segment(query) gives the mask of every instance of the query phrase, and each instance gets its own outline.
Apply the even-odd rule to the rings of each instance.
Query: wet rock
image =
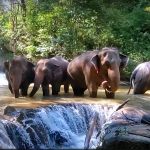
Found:
[[[54,132],[53,132],[51,136],[52,136],[54,140],[57,145],[61,145],[65,142],[67,142],[67,140],[63,135],[63,133],[56,131]]]
[[[142,123],[149,124],[150,126],[150,114],[147,114],[143,115],[143,116],[141,120]]]
[[[26,132],[27,132],[29,136],[31,141],[35,147],[35,149],[43,148],[44,149],[49,148],[49,144],[50,146],[49,141],[50,143],[48,136],[47,130],[46,129],[43,125],[43,124],[38,123],[40,122],[35,122],[34,120],[30,120],[30,123],[32,124],[29,124],[25,127],[27,127]]]
[[[114,112],[110,118],[111,121],[115,121],[119,119],[122,119],[129,122],[141,122],[142,117],[147,114],[147,113],[139,109],[138,109],[131,107],[125,107],[119,110]]]
[[[1,112],[0,115],[0,120],[5,120],[14,121],[15,119],[15,118],[5,115],[4,116]]]
[[[52,144],[50,144],[49,135],[49,129],[47,129],[48,127],[43,123],[41,119],[38,115],[38,112],[40,112],[39,108],[35,108],[37,109],[22,109],[20,112],[19,116],[17,117],[17,121],[25,128],[27,133],[28,133],[29,136],[31,141],[35,147],[35,149],[44,149],[51,148],[48,146]]]
[[[23,111],[20,111],[20,113],[18,117],[17,116],[17,121],[20,123],[22,123],[22,120],[26,118],[25,117]]]
[[[17,116],[17,121],[20,123],[22,123],[23,120],[27,118],[34,118],[36,114],[39,110],[37,109],[22,109],[19,113],[18,118]]]
[[[26,132],[22,125],[16,122],[12,122],[6,121],[8,122],[3,122],[4,125],[8,135],[9,135],[9,137],[13,144],[16,148],[17,149],[21,149],[19,150],[24,149],[22,150],[29,149],[35,149],[34,145],[32,143],[28,134],[26,134]]]
[[[8,135],[2,123],[0,121],[0,149],[16,149],[16,148],[13,144]]]
[[[123,149],[124,150],[146,150],[150,149],[150,126],[149,124],[145,124],[142,120],[145,120],[146,117],[144,116],[148,116],[147,118],[149,119],[149,115],[141,110],[135,109],[137,108],[125,107],[127,108],[123,108],[118,111],[114,112],[111,117],[109,123],[105,124],[104,129],[104,134],[100,137],[103,139],[102,144],[102,149],[113,150],[111,149],[119,150]]]
[[[6,106],[4,109],[3,114],[11,117],[15,117],[18,116],[19,113],[14,107],[10,106]]]

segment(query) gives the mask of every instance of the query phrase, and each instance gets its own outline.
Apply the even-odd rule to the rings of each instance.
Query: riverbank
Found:
[[[120,81],[119,85],[124,86],[129,86],[130,84],[130,82],[128,81]]]

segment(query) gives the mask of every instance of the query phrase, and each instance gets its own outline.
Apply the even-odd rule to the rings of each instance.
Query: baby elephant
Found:
[[[41,84],[42,88],[43,96],[49,96],[49,84],[53,85],[52,86],[52,95],[58,95],[58,94],[60,90],[60,86],[63,85],[64,85],[64,90],[66,94],[69,90],[69,84],[67,78],[67,67],[69,63],[68,61],[64,59],[59,56],[56,56],[49,59],[42,59],[38,61],[36,66],[35,69],[35,73],[34,86],[29,96],[32,97],[38,90]]]
[[[130,92],[131,87],[133,86],[133,94],[143,94],[148,90],[150,90],[150,60],[149,62],[145,62],[138,65],[134,70],[131,75],[130,80],[130,86],[129,90],[127,94],[131,93]]]

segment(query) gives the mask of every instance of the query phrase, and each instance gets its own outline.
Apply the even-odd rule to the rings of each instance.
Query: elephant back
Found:
[[[55,57],[50,58],[50,62],[61,67],[63,71],[67,70],[67,67],[69,63],[67,60],[59,56],[55,56]]]
[[[60,68],[62,72],[62,76],[63,80],[66,80],[67,76],[67,69],[69,62],[65,59],[60,56],[57,56],[50,58],[50,63],[51,63],[57,66],[60,66]]]

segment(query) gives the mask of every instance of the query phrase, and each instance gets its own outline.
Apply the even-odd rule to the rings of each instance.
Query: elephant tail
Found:
[[[130,81],[130,86],[128,91],[127,94],[129,94],[132,87],[132,83]]]
[[[128,91],[127,94],[129,94],[132,87],[134,88],[134,82],[136,75],[138,71],[138,68],[134,70],[131,75],[130,80],[130,86]]]

